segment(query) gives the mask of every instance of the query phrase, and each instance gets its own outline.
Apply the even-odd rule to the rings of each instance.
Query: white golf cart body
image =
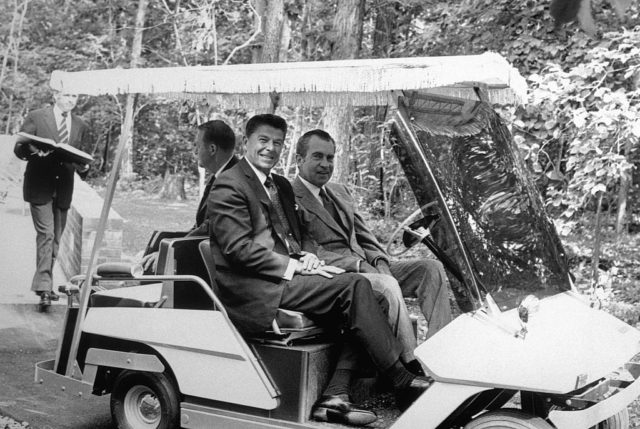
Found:
[[[432,129],[464,124],[473,129],[474,110],[493,104],[516,104],[524,102],[526,87],[523,78],[496,53],[479,56],[346,61],[315,63],[265,64],[209,67],[91,71],[71,73],[53,72],[51,86],[66,92],[92,95],[138,93],[209,100],[227,108],[267,106],[277,100],[284,105],[391,105],[398,153],[411,170],[408,179],[414,189],[428,182],[429,192],[415,194],[420,205],[436,200],[443,219],[433,229],[434,237],[448,247],[469,298],[471,308],[417,348],[415,354],[436,382],[407,410],[392,423],[393,428],[495,427],[504,420],[526,423],[512,427],[574,429],[591,427],[608,419],[609,427],[627,428],[626,406],[640,395],[640,368],[632,360],[640,350],[640,332],[606,313],[591,307],[588,299],[573,290],[555,232],[540,209],[536,218],[552,239],[535,241],[553,256],[534,261],[534,275],[524,266],[517,269],[543,281],[499,300],[508,287],[491,277],[480,261],[482,251],[521,249],[520,245],[474,241],[473,236],[484,228],[468,212],[455,208],[465,204],[465,193],[443,194],[444,180],[433,167],[434,153],[425,143],[415,119],[423,114],[437,122]],[[35,379],[81,395],[110,393],[118,373],[164,374],[179,401],[180,425],[186,428],[223,428],[318,427],[307,414],[327,374],[310,374],[320,368],[312,359],[323,354],[324,346],[276,347],[257,345],[240,336],[205,278],[170,273],[166,275],[121,277],[142,280],[145,284],[97,292],[82,286],[77,304],[69,307],[55,360],[37,363]],[[100,246],[126,142],[122,138],[112,173],[85,283],[94,284],[96,252]],[[167,295],[175,282],[187,282],[213,303],[210,310],[175,308]],[[532,292],[542,297],[526,323],[513,302]],[[419,109],[421,102],[452,106],[457,119],[437,121],[442,110]],[[500,414],[501,407],[519,393],[522,414]],[[130,427],[157,427],[157,421],[142,411]],[[111,299],[141,304],[137,306],[110,306]],[[282,387],[288,376],[295,380],[296,386]],[[289,350],[305,359],[285,357]],[[489,264],[510,268],[489,258]]]

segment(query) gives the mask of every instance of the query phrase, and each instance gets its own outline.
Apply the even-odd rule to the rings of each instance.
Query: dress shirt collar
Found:
[[[300,176],[297,176],[300,180],[307,188],[316,199],[322,204],[323,204],[322,197],[321,199],[320,193],[321,189],[325,188],[326,187],[319,187],[311,183],[305,179]],[[325,190],[326,193],[326,188]]]
[[[263,172],[259,170],[247,159],[246,158],[247,163],[252,169],[255,173],[258,179],[262,185],[267,195],[270,196],[269,190],[265,187],[265,182],[268,176]],[[269,174],[269,177],[271,177],[271,174]]]
[[[56,125],[59,125],[62,120],[63,116],[63,112],[61,110],[58,106],[54,104],[53,109],[54,116],[56,123]],[[69,128],[69,122],[71,118],[71,116],[70,112],[67,112],[66,118],[67,124],[68,130]]]

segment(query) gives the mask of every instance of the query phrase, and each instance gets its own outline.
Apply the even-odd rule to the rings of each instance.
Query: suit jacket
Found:
[[[209,235],[209,219],[207,216],[207,202],[211,188],[216,178],[213,174],[209,180],[206,186],[197,210],[196,217],[196,221],[195,225],[189,233],[190,236],[201,235]],[[225,166],[221,173],[233,167],[238,161],[238,157],[234,155]]]
[[[284,237],[275,230],[274,223],[279,222],[277,214],[266,191],[246,159],[242,159],[232,168],[224,172],[215,180],[207,202],[208,216],[211,221],[210,233],[212,254],[218,270],[216,280],[218,284],[220,297],[233,321],[240,330],[246,333],[261,333],[269,328],[278,308],[286,282],[282,278],[290,261]],[[301,230],[295,207],[295,201],[291,184],[282,176],[272,175],[293,235],[305,251],[315,252],[315,245]]]
[[[28,161],[24,174],[23,197],[25,201],[35,204],[43,204],[52,201],[53,195],[56,195],[57,206],[62,209],[68,209],[71,204],[75,170],[71,163],[61,162],[54,154],[44,157],[29,154],[28,143],[15,143],[14,152],[20,159]],[[59,138],[52,106],[30,112],[26,117],[22,126],[21,131],[38,136],[52,139],[57,142]],[[91,138],[89,128],[78,116],[71,114],[71,126],[68,144],[81,149],[91,144]],[[86,177],[86,171],[82,176]]]
[[[369,229],[356,209],[355,201],[345,186],[337,183],[327,183],[324,189],[333,200],[341,220],[342,226],[338,224],[325,208],[297,176],[293,183],[293,187],[303,227],[308,231],[319,247],[318,256],[328,264],[337,266],[351,272],[357,272],[358,261],[364,260],[375,267],[378,260],[384,258],[388,263],[389,259],[384,249]]]

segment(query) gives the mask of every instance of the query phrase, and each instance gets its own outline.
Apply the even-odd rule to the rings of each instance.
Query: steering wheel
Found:
[[[394,257],[399,256],[407,252],[412,246],[407,247],[403,245],[400,247],[402,240],[400,233],[405,231],[410,228],[408,226],[417,220],[424,210],[432,206],[436,205],[436,201],[432,201],[417,209],[401,222],[399,226],[396,228],[387,242],[386,251],[389,255]],[[428,229],[429,229],[434,225],[436,221],[433,221]],[[400,244],[397,244],[399,240]],[[397,250],[399,248],[402,250]]]

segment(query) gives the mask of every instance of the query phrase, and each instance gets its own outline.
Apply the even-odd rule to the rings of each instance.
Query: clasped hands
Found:
[[[340,274],[345,272],[345,270],[331,265],[325,265],[325,262],[321,260],[314,254],[303,251],[301,256],[297,263],[295,271],[296,274],[305,275],[320,275],[329,278],[333,278],[333,274]]]

